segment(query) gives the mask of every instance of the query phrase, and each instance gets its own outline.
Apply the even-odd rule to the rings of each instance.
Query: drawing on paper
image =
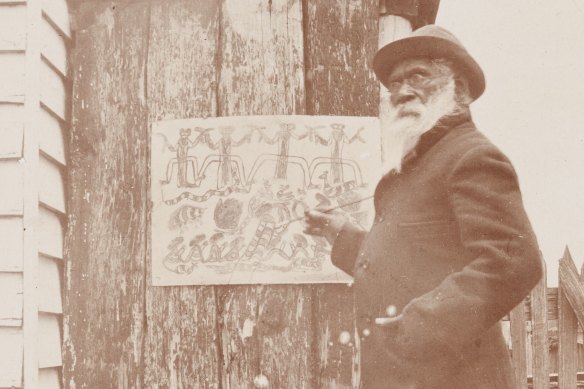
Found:
[[[371,202],[357,203],[357,199],[371,195],[379,177],[379,132],[377,118],[297,116],[254,116],[163,121],[153,124],[151,165],[152,177],[152,264],[154,285],[347,282],[350,278],[330,263],[330,248],[325,239],[302,234],[303,223],[299,220],[307,209],[317,206],[323,208],[338,206],[350,218],[366,227],[373,215]]]

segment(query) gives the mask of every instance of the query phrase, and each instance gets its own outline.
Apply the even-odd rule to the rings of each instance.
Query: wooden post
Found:
[[[306,109],[308,114],[323,115],[340,115],[373,116],[377,115],[378,99],[378,83],[370,67],[370,62],[377,48],[377,34],[378,0],[369,0],[358,3],[347,0],[307,0],[304,9],[304,27],[306,82]],[[317,285],[313,287],[313,353],[316,357],[314,388],[352,388],[358,385],[360,377],[359,373],[358,334],[355,334],[353,289],[349,285]],[[338,340],[342,331],[348,331],[351,335],[352,341],[348,344],[341,344]]]
[[[300,0],[224,0],[221,12],[221,32],[218,62],[220,69],[218,84],[218,116],[285,114],[305,114],[304,65],[304,49],[302,36],[302,9]],[[311,350],[311,289],[307,286],[266,285],[262,286],[226,286],[217,288],[218,297],[219,335],[222,339],[224,371],[222,388],[251,387],[255,377],[261,374],[267,377],[271,388],[303,388],[313,381],[312,368],[314,362]],[[245,338],[241,335],[244,328],[248,328]]]
[[[69,179],[69,215],[66,245],[67,269],[66,300],[65,366],[63,381],[69,388],[98,387],[143,388],[143,381],[146,271],[147,245],[149,124],[146,100],[146,67],[149,13],[144,1],[127,1],[114,2],[90,2],[82,4],[76,15],[76,36],[72,62],[74,77],[73,120],[70,148],[71,159]]]
[[[149,18],[147,72],[146,84],[148,107],[148,122],[179,118],[216,116],[216,81],[218,74],[215,64],[219,49],[218,44],[221,5],[219,1],[195,0],[176,0],[178,1],[152,2]],[[194,387],[207,388],[219,388],[223,363],[221,359],[221,339],[218,335],[217,306],[215,288],[210,286],[202,287],[189,286],[163,287],[151,287],[151,256],[146,257],[147,274],[146,279],[146,315],[147,329],[144,354],[144,388],[159,387],[182,388]],[[151,248],[151,237],[147,245]],[[151,236],[151,230],[146,235]]]
[[[558,376],[560,389],[570,389],[576,387],[577,359],[577,333],[578,323],[577,318],[572,309],[564,293],[562,281],[560,280],[558,295],[558,312],[559,316],[558,320],[559,344],[558,352],[559,362]]]
[[[510,321],[512,345],[512,356],[515,374],[515,379],[517,388],[524,388],[527,384],[527,361],[526,338],[527,334],[526,329],[526,325],[525,304],[523,301],[510,312]]]
[[[547,287],[545,267],[545,262],[543,265],[544,273],[541,280],[536,286],[531,293],[531,307],[532,329],[532,346],[533,370],[532,374],[533,378],[533,389],[549,389],[549,383],[548,356],[549,355],[548,346]]]

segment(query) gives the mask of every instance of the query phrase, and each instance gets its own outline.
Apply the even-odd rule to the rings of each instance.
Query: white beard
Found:
[[[430,96],[424,105],[418,99],[396,107],[391,105],[388,113],[381,118],[382,150],[383,159],[382,166],[382,174],[387,174],[393,170],[400,172],[403,159],[417,144],[422,134],[433,128],[439,119],[454,112],[457,107],[455,99],[455,84],[453,79]]]

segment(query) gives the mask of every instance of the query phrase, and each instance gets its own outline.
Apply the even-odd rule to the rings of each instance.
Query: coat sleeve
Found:
[[[512,165],[498,149],[491,145],[480,145],[466,152],[454,167],[447,181],[448,197],[458,226],[459,234],[466,255],[464,268],[448,276],[433,290],[413,300],[403,308],[401,319],[389,331],[394,330],[390,338],[401,355],[418,359],[436,358],[449,352],[455,355],[478,338],[525,298],[542,276],[542,260],[536,240],[523,206],[517,178]]]
[[[346,221],[341,230],[335,239],[331,253],[331,259],[334,265],[353,277],[353,269],[362,243],[366,235],[366,231],[363,230],[349,221]]]

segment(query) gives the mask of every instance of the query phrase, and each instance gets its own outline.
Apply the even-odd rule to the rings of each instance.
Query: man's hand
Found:
[[[331,214],[315,210],[305,211],[305,224],[304,233],[311,235],[325,237],[331,246],[332,246],[338,234],[347,220],[345,217],[339,214]]]

